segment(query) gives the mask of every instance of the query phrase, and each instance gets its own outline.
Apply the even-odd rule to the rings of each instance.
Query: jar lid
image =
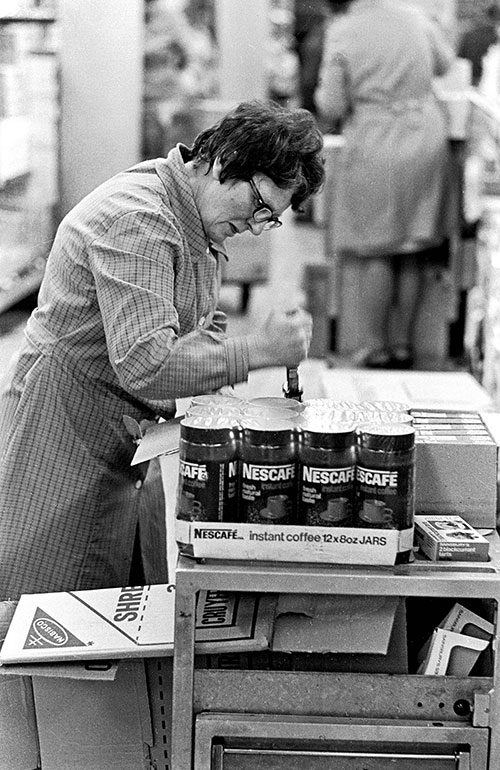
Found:
[[[282,397],[258,397],[249,400],[248,404],[253,405],[283,409],[290,409],[299,412],[303,410],[303,406],[297,399],[289,399]]]
[[[307,442],[310,446],[337,449],[344,449],[354,444],[356,425],[353,421],[334,421],[328,422],[321,418],[307,417],[299,420],[297,425],[299,441]]]
[[[190,405],[205,405],[209,404],[220,405],[225,405],[237,407],[241,405],[242,400],[235,396],[230,396],[217,393],[212,394],[205,394],[194,396],[191,399]]]
[[[180,433],[181,439],[194,443],[198,443],[217,444],[231,442],[235,437],[235,432],[237,425],[232,419],[222,415],[194,415],[183,418],[180,423]]]
[[[241,409],[241,419],[248,418],[282,420],[289,422],[295,422],[298,416],[294,409],[264,405],[260,405],[255,403],[249,402],[246,406]]]
[[[415,437],[415,430],[411,425],[403,423],[365,423],[358,426],[357,433],[358,444],[366,449],[381,450],[389,452],[394,451],[402,451],[410,449],[414,447]]]
[[[212,404],[197,404],[188,406],[185,415],[186,417],[203,415],[201,416],[219,416],[229,418],[237,422],[240,416],[240,408],[226,405],[218,405],[214,403]]]
[[[240,424],[243,432],[243,436],[252,444],[263,444],[271,446],[284,446],[292,440],[294,432],[293,422],[272,417],[254,416],[249,417],[245,416],[241,420]]]

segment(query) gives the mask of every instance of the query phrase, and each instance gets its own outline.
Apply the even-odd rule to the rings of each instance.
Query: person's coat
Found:
[[[345,142],[338,165],[333,168],[335,193],[332,225],[336,247],[341,251],[363,254],[391,254],[414,243],[419,247],[441,242],[445,236],[443,210],[445,204],[448,163],[446,124],[443,111],[433,92],[433,78],[446,72],[455,56],[434,22],[417,9],[396,0],[354,0],[347,12],[332,19],[326,34],[318,87],[315,93],[315,101],[320,115],[331,123],[341,120]]]

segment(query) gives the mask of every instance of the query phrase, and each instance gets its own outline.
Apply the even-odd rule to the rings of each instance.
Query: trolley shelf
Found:
[[[195,742],[195,713],[198,735],[210,730],[210,717],[223,712],[236,720],[259,720],[259,714],[285,722],[292,717],[306,720],[322,717],[334,724],[347,715],[354,726],[365,720],[372,725],[384,716],[395,731],[406,718],[419,731],[424,745],[437,723],[454,722],[453,736],[463,735],[465,744],[473,734],[482,745],[489,742],[489,765],[485,764],[483,748],[470,763],[470,770],[500,767],[500,738],[492,728],[500,721],[498,667],[495,660],[493,677],[439,677],[411,675],[259,670],[224,670],[195,668],[194,645],[194,623],[197,592],[203,589],[243,592],[354,595],[488,599],[498,603],[500,596],[500,537],[495,533],[489,536],[491,561],[484,563],[436,563],[417,558],[414,563],[389,567],[354,567],[346,565],[300,564],[211,560],[200,561],[180,555],[176,572],[176,639],[174,658],[172,759],[176,770],[199,770],[193,754]],[[198,736],[196,752],[201,752]]]

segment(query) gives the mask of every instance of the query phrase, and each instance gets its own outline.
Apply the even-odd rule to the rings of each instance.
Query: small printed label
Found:
[[[374,564],[394,565],[397,553],[401,548],[399,538],[401,533],[396,530],[376,529],[309,527],[291,525],[283,526],[275,525],[231,524],[199,522],[178,522],[176,532],[178,541],[192,544],[194,556],[202,558],[239,559],[357,564]]]
[[[186,520],[218,521],[230,516],[236,499],[237,467],[236,461],[195,463],[185,461],[181,459],[179,463],[179,480],[177,494],[177,517]]]
[[[291,463],[276,465],[260,465],[243,462],[241,466],[240,491],[240,511],[242,520],[255,523],[259,523],[271,521],[287,524],[293,521],[295,513],[296,493],[296,463]]]
[[[354,490],[355,470],[354,466],[335,468],[316,467],[308,465],[302,465],[300,470],[299,487],[299,499],[304,515],[304,521],[308,526],[349,527],[352,523],[352,506]]]

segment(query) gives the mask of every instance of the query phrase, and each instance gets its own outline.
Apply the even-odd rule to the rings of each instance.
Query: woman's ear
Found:
[[[212,174],[213,178],[219,181],[222,170],[222,165],[221,161],[219,157],[217,157],[214,162],[213,166],[212,167]]]

